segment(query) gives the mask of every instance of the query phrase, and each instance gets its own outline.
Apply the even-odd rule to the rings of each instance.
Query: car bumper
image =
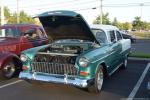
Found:
[[[19,77],[20,78],[25,80],[40,81],[44,82],[55,83],[66,84],[76,86],[81,88],[85,88],[88,87],[88,86],[93,84],[93,80],[95,79],[88,79],[90,80],[75,78],[70,78],[64,75],[63,76],[51,75],[44,74],[38,73],[32,73],[24,72],[20,72]]]

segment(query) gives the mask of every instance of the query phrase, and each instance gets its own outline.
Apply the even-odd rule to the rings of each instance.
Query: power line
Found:
[[[121,4],[103,4],[103,7],[138,7],[142,5],[141,4],[143,5],[142,6],[150,6],[150,3],[149,5],[150,2],[144,2],[144,3],[135,3]],[[74,7],[81,5],[85,5],[93,3],[96,3],[96,1],[94,0],[86,2],[85,2],[68,5],[62,6],[54,6],[54,5],[50,7],[46,7],[40,8],[35,9],[35,10],[39,10],[50,9],[59,8],[57,7],[61,8],[66,7],[72,6],[70,7],[76,6]],[[25,11],[27,11],[31,10],[32,7],[29,7],[25,9],[30,9]],[[20,7],[22,9],[25,7]],[[11,8],[14,9],[18,9],[16,8]],[[63,3],[65,3],[64,1]],[[60,2],[59,4],[61,4]]]
[[[74,6],[78,5],[82,5],[94,3],[96,2],[96,0],[92,0],[84,2],[77,2],[74,0],[75,1],[70,2],[72,1],[68,2],[64,2],[52,4],[47,4],[43,5],[45,4],[40,5],[36,5],[31,7],[32,6],[21,7],[19,8],[29,9],[33,8],[37,8],[38,7],[39,10],[40,9],[42,8],[39,8],[39,7],[43,7],[42,10],[43,8],[47,8],[47,7],[44,6],[48,6],[48,8],[54,8],[61,7]],[[61,6],[57,4],[67,4],[68,3],[72,3],[69,5],[63,5]],[[15,7],[11,7],[9,8],[16,9],[16,7],[14,8]],[[73,3],[74,2],[76,3]]]

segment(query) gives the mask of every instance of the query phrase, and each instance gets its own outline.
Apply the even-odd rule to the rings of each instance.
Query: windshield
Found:
[[[16,28],[12,28],[8,27],[10,28],[0,28],[0,37],[17,37],[18,36],[18,32]]]

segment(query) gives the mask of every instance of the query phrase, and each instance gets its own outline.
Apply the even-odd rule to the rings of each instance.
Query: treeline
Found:
[[[110,21],[109,17],[109,13],[105,13],[107,14],[103,14],[102,18],[103,24],[112,25],[116,26],[120,29],[125,30],[150,30],[150,22],[146,22],[142,21],[140,17],[137,16],[137,18],[136,16],[132,22],[128,22],[122,23],[117,20],[117,18],[113,18],[115,19],[112,21]],[[4,12],[5,20],[7,24],[12,24],[17,23],[17,14],[16,12],[12,12],[11,14],[10,9],[7,8],[9,7],[4,7]],[[26,13],[24,11],[20,11],[19,15],[19,19],[20,19],[19,23],[30,23],[39,24],[39,22],[34,19]],[[92,22],[95,24],[100,24],[100,16],[99,16]]]
[[[18,23],[17,22],[17,12],[13,12],[11,13],[9,9],[6,7],[4,7],[4,13],[5,19],[5,23],[10,24]],[[33,18],[23,11],[20,11],[19,16],[19,23],[37,23]]]
[[[107,14],[103,14],[102,19],[103,24],[112,25],[116,26],[120,29],[125,30],[150,30],[150,22],[146,22],[142,21],[140,17],[137,16],[137,18],[136,16],[132,22],[128,22],[122,23],[117,20],[117,18],[113,18],[115,19],[111,22],[109,18],[109,13],[105,13]],[[100,16],[99,16],[92,22],[95,24],[100,24]]]

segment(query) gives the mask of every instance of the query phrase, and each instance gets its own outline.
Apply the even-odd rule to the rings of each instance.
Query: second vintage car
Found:
[[[120,67],[125,68],[127,67],[127,58],[129,54],[131,46],[131,43],[129,39],[123,39],[119,31],[115,26],[105,25],[93,25],[89,27],[81,15],[75,12],[69,11],[53,11],[49,12],[46,12],[38,16],[52,43],[51,44],[38,47],[26,50],[21,55],[21,59],[23,63],[23,71],[20,73],[19,78],[26,80],[29,82],[36,81],[55,83],[59,83],[71,85],[76,86],[82,88],[87,88],[90,92],[94,92],[96,93],[100,92],[103,84],[104,77],[110,75]]]
[[[34,47],[43,45],[48,43],[48,39],[46,34],[43,28],[43,27],[37,25],[29,24],[6,24],[8,25],[4,25],[0,26],[0,75],[1,73],[0,77],[3,78],[9,78],[13,77],[13,76],[18,74],[21,68],[22,64],[20,59],[19,58],[21,51]]]

